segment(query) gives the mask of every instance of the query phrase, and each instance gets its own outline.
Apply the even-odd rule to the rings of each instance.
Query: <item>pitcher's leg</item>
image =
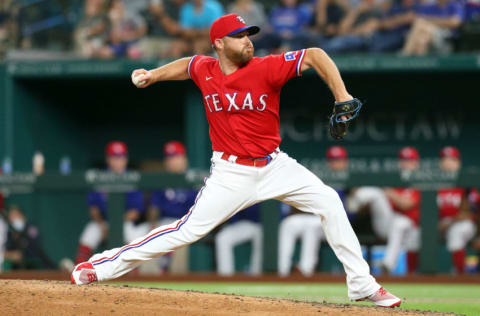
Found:
[[[323,230],[329,244],[344,267],[347,277],[348,292],[351,299],[360,299],[370,295],[379,290],[380,286],[370,274],[369,266],[363,258],[359,242],[351,226],[341,201],[336,191],[326,185],[311,172],[284,153],[281,153],[272,163],[263,170],[264,179],[260,188],[259,197],[266,199],[275,198],[285,202],[297,208],[302,211],[311,213],[321,216],[323,220]]]
[[[212,177],[207,180],[205,185],[200,191],[194,204],[185,216],[169,225],[162,226],[153,230],[148,234],[123,247],[105,251],[90,258],[89,262],[93,264],[99,281],[106,280],[118,277],[130,271],[136,267],[143,261],[151,259],[170,252],[196,241],[204,236],[218,225],[237,212],[251,204],[252,191],[254,188],[250,189],[251,185],[242,178],[235,182],[235,185],[241,185],[241,188],[224,185],[224,177],[236,178],[236,176],[220,170],[220,176],[216,176],[215,169]]]
[[[380,287],[375,280],[370,274],[370,270],[366,261],[364,260],[359,242],[352,228],[337,192],[333,189],[325,185],[322,187],[317,187],[318,193],[311,197],[313,199],[317,201],[317,214],[323,218],[323,228],[327,241],[344,267],[347,276],[348,294],[350,298],[354,300],[363,298],[376,292]]]

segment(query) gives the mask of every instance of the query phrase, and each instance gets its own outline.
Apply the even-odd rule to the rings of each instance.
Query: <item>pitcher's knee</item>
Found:
[[[199,240],[208,234],[211,230],[204,227],[198,226],[185,225],[181,227],[180,232],[182,232],[183,238],[185,243],[191,243],[195,242]]]
[[[333,188],[326,186],[320,188],[321,192],[318,197],[314,204],[314,214],[319,215],[323,217],[337,216],[338,215],[343,216],[347,216],[342,202],[337,192]]]

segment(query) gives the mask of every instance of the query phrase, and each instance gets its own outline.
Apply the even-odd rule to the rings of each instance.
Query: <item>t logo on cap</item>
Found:
[[[220,39],[226,36],[231,36],[239,33],[244,31],[248,31],[249,35],[253,35],[259,32],[260,28],[257,26],[248,26],[245,21],[242,17],[236,14],[229,14],[219,18],[213,22],[210,28],[210,39],[213,46],[216,39]]]

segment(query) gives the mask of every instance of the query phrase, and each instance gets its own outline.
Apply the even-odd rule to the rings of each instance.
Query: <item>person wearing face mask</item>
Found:
[[[11,261],[13,269],[27,269],[39,267],[45,269],[57,269],[57,265],[50,259],[41,246],[39,229],[32,224],[28,223],[26,217],[18,206],[11,206],[8,212],[8,220],[9,228],[6,245],[5,260]]]

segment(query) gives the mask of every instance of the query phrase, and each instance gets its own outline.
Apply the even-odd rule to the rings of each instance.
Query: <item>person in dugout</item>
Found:
[[[108,237],[108,193],[101,191],[89,191],[87,198],[87,203],[90,217],[89,221],[83,230],[80,237],[79,244],[75,260],[75,264],[89,259],[92,254]],[[145,212],[143,192],[138,191],[132,191],[125,194],[124,240],[130,240],[132,234],[131,229]],[[125,143],[121,141],[112,141],[107,144],[105,148],[105,152],[107,171],[112,173],[121,174],[127,172],[128,160],[128,149]]]
[[[463,188],[456,187],[452,188],[444,188],[437,191],[437,203],[439,214],[439,229],[445,238],[448,251],[451,253],[453,265],[456,273],[463,274],[465,269],[466,245],[475,236],[476,228],[467,198],[467,191]],[[446,172],[458,172],[461,167],[461,161],[460,152],[456,147],[448,146],[441,149],[440,154],[440,169]]]
[[[389,200],[394,213],[390,230],[388,234],[384,260],[382,265],[384,272],[390,273],[395,269],[400,251],[403,249],[407,251],[407,265],[408,273],[414,273],[418,266],[418,252],[420,248],[420,226],[419,228],[421,192],[417,189],[412,187],[400,187],[396,188],[384,188],[385,194]],[[412,147],[403,147],[399,153],[399,164],[400,172],[404,174],[412,173],[418,170],[420,165],[420,157],[416,148]]]
[[[281,208],[282,215],[286,215],[280,224],[279,231],[278,258],[278,271],[280,276],[288,276],[292,271],[293,258],[296,241],[300,239],[301,243],[300,257],[298,264],[293,270],[298,270],[304,277],[311,277],[314,273],[319,257],[319,253],[322,240],[325,240],[325,235],[322,228],[322,218],[315,215],[302,212],[286,204],[282,203]],[[328,167],[332,172],[346,172],[348,169],[348,157],[347,150],[342,146],[330,146],[326,152],[326,156]],[[343,203],[345,195],[344,191],[335,188]]]
[[[174,222],[183,217],[194,203],[198,190],[190,188],[166,188],[162,190],[156,190],[152,192],[151,202],[148,211],[148,220],[149,226],[140,227],[139,236],[143,236],[154,228]],[[188,165],[188,161],[186,149],[183,143],[179,141],[173,140],[164,144],[163,150],[164,156],[164,170],[169,173],[178,174],[183,174],[187,171]],[[160,272],[168,272],[174,274],[184,274],[188,272],[189,251],[187,246],[176,251],[170,255],[162,256],[155,265],[160,266]]]
[[[250,241],[252,246],[249,266],[246,272],[250,275],[260,275],[263,271],[262,267],[263,257],[263,228],[260,219],[260,205],[256,204],[236,214],[226,222],[215,236],[216,261],[217,269],[217,273],[222,276],[232,276],[235,272],[235,261],[234,250],[235,246]]]

